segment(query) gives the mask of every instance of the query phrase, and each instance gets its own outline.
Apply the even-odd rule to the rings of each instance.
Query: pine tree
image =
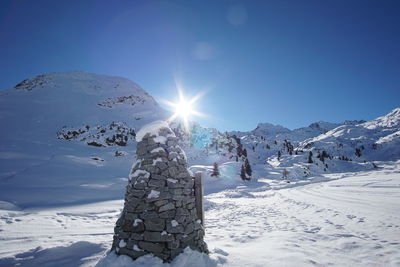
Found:
[[[362,153],[361,155],[361,149],[360,148],[356,148],[355,153],[355,154],[357,157],[361,157]]]
[[[246,174],[247,174],[249,178],[248,177],[249,181],[252,174],[252,170],[251,167],[247,158],[246,157],[245,164],[245,168]]]
[[[212,177],[216,176],[214,177],[218,177],[220,176],[219,167],[218,169],[218,164],[216,163],[214,163],[213,167],[213,171],[211,175]]]
[[[241,167],[241,171],[240,176],[243,181],[247,180],[246,171],[245,172],[245,167],[243,164]]]
[[[240,157],[242,156],[243,152],[243,150],[240,138],[239,138],[235,135],[233,135],[232,138],[236,141],[237,145],[236,149],[237,151],[237,156]]]
[[[287,179],[289,174],[289,171],[285,168],[284,168],[282,173],[282,177],[283,179]]]
[[[313,162],[312,158],[313,154],[310,150],[308,158],[308,163],[313,163]]]
[[[281,152],[279,150],[278,152],[278,157],[277,158],[279,162],[281,156]]]

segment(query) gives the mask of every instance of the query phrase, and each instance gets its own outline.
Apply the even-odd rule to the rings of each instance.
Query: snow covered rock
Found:
[[[124,208],[121,215],[116,224],[112,249],[119,255],[127,255],[135,259],[146,254],[152,254],[166,261],[171,261],[187,247],[203,252],[208,252],[206,243],[202,240],[205,232],[198,217],[195,205],[194,187],[194,180],[187,168],[186,158],[184,152],[177,144],[177,138],[166,122],[159,121],[144,126],[137,134],[137,161],[132,170],[126,192]],[[175,157],[170,157],[171,153]]]

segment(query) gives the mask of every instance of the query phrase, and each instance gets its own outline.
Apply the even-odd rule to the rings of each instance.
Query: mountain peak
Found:
[[[38,140],[45,136],[50,140],[64,126],[80,129],[83,124],[92,127],[104,127],[116,121],[127,124],[131,129],[136,129],[147,123],[156,119],[163,119],[168,115],[149,94],[137,84],[125,78],[112,76],[102,75],[80,71],[71,71],[69,72],[42,74],[25,80],[16,85],[13,89],[4,90],[1,98],[0,113],[5,115],[0,116],[2,122],[8,124],[11,132]],[[38,130],[35,137],[31,136],[31,131],[26,131],[26,127]],[[21,123],[10,123],[17,120]],[[5,138],[6,133],[0,135]]]
[[[392,116],[400,117],[400,107],[393,109],[392,111],[387,114],[387,116],[391,116],[394,117]]]
[[[108,94],[113,91],[119,92],[121,94],[135,93],[138,94],[147,94],[139,85],[126,78],[115,76],[103,75],[82,71],[71,71],[67,72],[57,72],[38,75],[34,77],[26,79],[16,85],[13,89],[29,91],[41,88],[52,88],[52,90],[65,87],[66,86],[72,91],[83,90],[89,94]]]
[[[290,132],[290,130],[280,125],[276,125],[269,123],[259,123],[256,128],[252,131],[253,134],[258,135],[268,135],[272,134],[285,133]]]
[[[315,129],[329,130],[333,128],[338,126],[338,124],[337,123],[333,123],[324,121],[320,121],[312,123],[307,127]]]
[[[392,111],[385,115],[377,118],[377,119],[370,121],[367,122],[363,124],[366,128],[373,129],[385,127],[392,128],[400,126],[400,107],[393,109]]]

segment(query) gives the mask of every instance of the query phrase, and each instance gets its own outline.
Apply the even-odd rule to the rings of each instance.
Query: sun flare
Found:
[[[205,92],[203,91],[197,94],[192,98],[188,100],[184,96],[182,88],[178,86],[178,90],[179,100],[175,103],[167,100],[163,100],[161,101],[174,109],[174,113],[173,114],[168,120],[169,124],[179,118],[182,120],[184,127],[187,132],[189,132],[189,118],[192,116],[205,117],[206,115],[194,109],[194,104],[203,96]]]
[[[175,112],[177,115],[183,118],[188,117],[192,112],[192,108],[190,103],[186,101],[179,101],[181,102],[177,103],[175,109],[176,109]]]

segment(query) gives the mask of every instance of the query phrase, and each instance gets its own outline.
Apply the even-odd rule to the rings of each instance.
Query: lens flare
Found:
[[[176,108],[176,113],[181,117],[188,117],[192,112],[192,108],[189,102],[183,101],[182,101],[178,103],[175,108]]]
[[[172,116],[168,119],[169,124],[178,118],[182,119],[183,124],[186,132],[189,132],[189,117],[194,116],[202,117],[206,117],[206,115],[198,111],[194,110],[193,106],[205,93],[204,91],[200,92],[190,99],[186,100],[181,86],[177,86],[179,99],[176,103],[166,100],[161,100],[163,103],[173,108],[174,112]]]

